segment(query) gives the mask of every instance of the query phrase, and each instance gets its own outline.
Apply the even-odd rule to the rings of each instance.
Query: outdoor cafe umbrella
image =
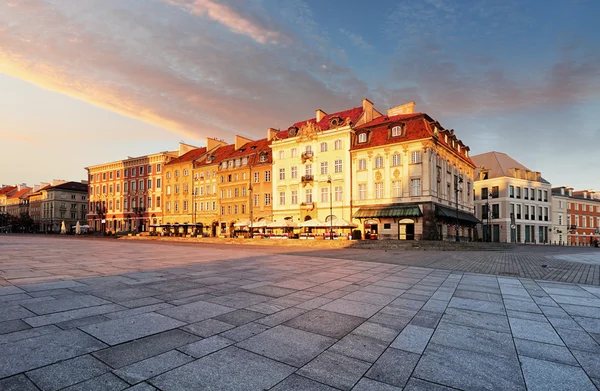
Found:
[[[245,220],[237,222],[234,225],[234,227],[245,227],[249,226],[249,222],[248,220]]]
[[[76,222],[75,231],[76,235],[80,235],[81,233],[81,226],[79,221]]]
[[[298,226],[300,227],[319,228],[321,228],[328,227],[327,223],[325,223],[317,219],[312,219],[299,223]]]
[[[295,228],[299,225],[290,220],[284,220],[280,222],[272,222],[267,224],[267,228]]]
[[[334,228],[355,228],[358,226],[355,224],[347,221],[341,218],[336,218],[329,224]],[[326,225],[330,223],[328,222],[327,221]]]
[[[62,234],[66,234],[66,228],[64,220],[63,222],[62,220],[60,233]]]

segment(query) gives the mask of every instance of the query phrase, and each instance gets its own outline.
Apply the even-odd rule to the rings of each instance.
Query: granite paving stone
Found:
[[[78,330],[71,330],[67,331],[62,331],[37,337],[0,345],[0,378],[16,374],[84,354],[104,348],[105,344]]]
[[[233,391],[262,390],[271,388],[294,372],[295,368],[287,365],[235,347],[229,347],[151,379],[150,383],[162,390],[178,391],[197,390],[228,390]]]
[[[450,300],[449,307],[451,308],[455,308],[474,311],[503,315],[506,313],[503,304],[499,302],[488,301],[454,297]]]
[[[425,351],[414,372],[414,376],[427,381],[461,389],[469,389],[522,390],[525,386],[521,375],[519,363],[516,358],[510,359],[493,356],[485,355],[471,351],[430,343]]]
[[[14,319],[8,321],[0,322],[0,335],[14,332],[24,330],[30,328],[31,328],[31,326],[19,319]]]
[[[513,318],[509,318],[512,333],[514,337],[524,339],[540,342],[549,343],[559,345],[564,345],[561,339],[555,331],[551,324],[547,322],[540,322],[529,320]]]
[[[0,379],[0,390],[5,391],[39,391],[39,388],[33,383],[23,374],[12,376],[4,379]]]
[[[201,340],[201,338],[193,334],[177,329],[167,331],[115,346],[95,352],[92,355],[101,360],[108,365],[116,369],[174,349]]]
[[[542,312],[534,301],[518,300],[513,300],[504,298],[504,305],[507,310],[513,310],[518,311],[535,313],[542,314]]]
[[[596,334],[600,333],[600,319],[591,318],[576,316],[572,318],[584,329],[589,333],[596,333]],[[598,311],[600,312],[600,308]]]
[[[129,389],[129,384],[124,381],[120,379],[112,373],[106,373],[106,374],[78,383],[64,389],[62,391],[120,391],[125,389]]]
[[[429,328],[435,328],[439,322],[443,314],[439,312],[433,312],[421,310],[411,319],[410,324],[416,326],[424,327]]]
[[[235,309],[221,305],[211,303],[203,301],[198,301],[196,302],[171,308],[159,311],[157,312],[160,314],[183,321],[187,323],[193,323],[207,319],[230,312],[236,311]]]
[[[79,296],[59,299],[22,305],[27,309],[38,315],[43,315],[56,312],[59,312],[88,307],[110,304],[109,301],[89,295],[81,295]]]
[[[507,310],[507,315],[509,319],[513,318],[517,319],[521,319],[535,321],[543,323],[547,323],[547,318],[542,314],[528,312],[524,312],[511,310]]]
[[[343,338],[328,349],[328,351],[354,358],[367,362],[375,362],[387,347],[388,343],[370,337],[352,333],[350,333]]]
[[[578,367],[526,357],[522,357],[521,360],[523,373],[528,391],[568,390],[587,391],[594,391],[596,387],[582,369]]]
[[[110,312],[104,316],[110,319],[117,319],[121,318],[130,317],[146,313],[153,312],[173,307],[173,305],[166,303],[159,303],[155,304],[128,309],[122,311]]]
[[[406,351],[392,348],[388,348],[368,371],[365,377],[381,382],[402,388],[407,382],[419,360],[420,355]]]
[[[319,308],[322,310],[326,310],[359,317],[367,318],[372,316],[380,310],[384,305],[377,305],[365,303],[343,299],[338,299]]]
[[[344,299],[357,301],[367,303],[378,305],[386,305],[390,303],[396,299],[397,295],[392,295],[376,293],[359,290],[344,296]]]
[[[342,390],[350,390],[360,379],[369,368],[370,364],[353,358],[326,351],[296,372],[301,375]]]
[[[6,334],[0,335],[0,344],[3,344],[20,340],[32,338],[47,334],[53,333],[59,331],[60,329],[53,325],[49,325],[47,326],[43,326],[36,328],[31,328]]]
[[[395,339],[399,332],[394,329],[381,324],[369,321],[366,321],[352,331],[352,334],[363,336],[375,339],[380,341],[389,343]]]
[[[238,342],[251,337],[255,335],[259,334],[269,329],[269,327],[258,323],[251,322],[246,324],[227,331],[220,334],[224,337]]]
[[[235,326],[218,320],[212,319],[208,319],[206,320],[184,326],[182,329],[200,336],[206,338],[234,328]]]
[[[145,383],[140,383],[131,387],[127,388],[126,387],[126,391],[156,391],[157,389],[153,386],[148,383],[143,382]]]
[[[569,315],[574,316],[579,316],[593,318],[600,319],[600,310],[595,307],[589,307],[585,306],[573,305],[561,304],[561,306]]]
[[[453,297],[460,298],[480,300],[486,301],[501,302],[503,301],[503,297],[499,294],[484,292],[473,291],[465,290],[461,290],[460,287],[454,292]]]
[[[273,328],[241,342],[236,345],[242,348],[293,366],[300,367],[304,365],[321,353],[336,341],[332,338],[282,325],[279,325]]]
[[[281,324],[307,312],[307,310],[301,308],[294,307],[288,308],[256,320],[257,323],[263,324],[272,327]]]
[[[264,317],[265,315],[261,313],[242,309],[234,311],[230,312],[214,317],[214,319],[236,326],[240,326]]]
[[[88,317],[96,315],[101,315],[125,309],[124,307],[114,304],[106,304],[108,305],[103,305],[78,309],[44,315],[25,318],[24,321],[34,327],[60,323],[76,319]]]
[[[500,315],[481,312],[461,309],[453,308],[448,308],[442,317],[442,321],[457,324],[473,327],[481,328],[489,330],[505,332],[510,332],[510,329],[508,319],[505,315]]]
[[[110,371],[109,367],[97,359],[89,355],[84,355],[79,357],[74,358],[27,372],[26,375],[41,389],[45,391],[55,391],[72,385],[101,375]]]
[[[199,358],[215,352],[222,349],[235,343],[235,341],[216,335],[211,337],[180,347],[176,349],[186,354],[195,358]]]
[[[507,358],[515,358],[516,354],[511,334],[510,333],[500,332],[443,322],[437,328],[431,339],[431,343],[463,349],[489,355]]]
[[[564,346],[561,346],[522,339],[518,338],[514,338],[515,343],[519,356],[523,356],[570,365],[578,365],[577,361],[573,356],[570,350]]]
[[[589,377],[596,378],[600,379],[600,354],[583,351],[573,350],[572,352]]]
[[[316,309],[300,315],[284,323],[287,326],[296,328],[334,338],[339,339],[350,332],[364,322],[365,318],[356,316],[348,315],[341,313]]]
[[[16,305],[11,305],[4,307],[0,307],[0,322],[4,322],[7,321],[20,319],[32,316],[35,316],[35,314],[20,306]]]
[[[122,379],[131,384],[136,384],[143,381],[193,361],[193,358],[175,350],[173,350],[126,366],[114,371],[114,373]]]
[[[64,330],[80,327],[103,322],[104,322],[110,319],[105,316],[101,315],[93,315],[95,316],[84,317],[58,323],[54,324],[58,327]]]
[[[328,386],[324,384],[314,381],[305,377],[292,374],[285,379],[270,390],[273,391],[336,391],[336,389]]]
[[[406,386],[402,391],[452,391],[456,390],[456,389],[433,383],[429,382],[419,379],[415,378],[411,378]]]
[[[179,327],[186,324],[182,322],[156,313],[147,313],[140,315],[112,320],[100,323],[85,326],[80,329],[93,336],[110,345],[114,345],[129,341]]]
[[[595,353],[600,353],[600,346],[587,332],[575,330],[559,328],[555,328],[556,331],[564,342],[565,345],[571,350],[575,349],[578,350],[587,351]]]
[[[430,339],[435,329],[411,325],[409,323],[396,338],[390,346],[390,347],[418,354],[422,354]]]
[[[384,383],[380,382],[364,377],[354,386],[351,391],[402,391],[402,388],[397,387]]]

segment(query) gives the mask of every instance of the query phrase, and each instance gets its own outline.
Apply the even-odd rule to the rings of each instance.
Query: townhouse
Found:
[[[586,190],[574,191],[572,187],[563,186],[552,188],[552,206],[553,213],[552,226],[552,240],[553,244],[577,246],[585,246],[594,245],[596,240],[600,240],[600,199],[594,190]]]

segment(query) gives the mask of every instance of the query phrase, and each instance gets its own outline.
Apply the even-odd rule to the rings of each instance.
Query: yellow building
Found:
[[[447,130],[425,113],[414,113],[414,101],[388,110],[387,114],[355,127],[353,131],[351,153],[353,175],[352,180],[352,207],[354,221],[364,233],[373,238],[411,240],[417,239],[446,240],[456,240],[456,226],[461,240],[472,240],[475,233],[474,227],[479,222],[473,215],[473,183],[475,166],[468,154],[469,148],[456,138],[453,130]]]
[[[286,130],[278,133],[271,145],[273,152],[273,221],[292,220],[295,224],[314,219],[324,222],[334,219],[343,219],[349,222],[352,218],[351,199],[352,169],[349,152],[354,128],[381,115],[369,100],[363,99],[362,106],[330,114],[317,109],[315,118],[295,123]]]

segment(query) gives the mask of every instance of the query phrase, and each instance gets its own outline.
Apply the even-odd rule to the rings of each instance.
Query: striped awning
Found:
[[[395,205],[376,206],[360,207],[358,211],[353,216],[353,218],[361,219],[366,218],[393,218],[416,217],[421,217],[422,213],[418,205],[414,204],[393,204]]]

